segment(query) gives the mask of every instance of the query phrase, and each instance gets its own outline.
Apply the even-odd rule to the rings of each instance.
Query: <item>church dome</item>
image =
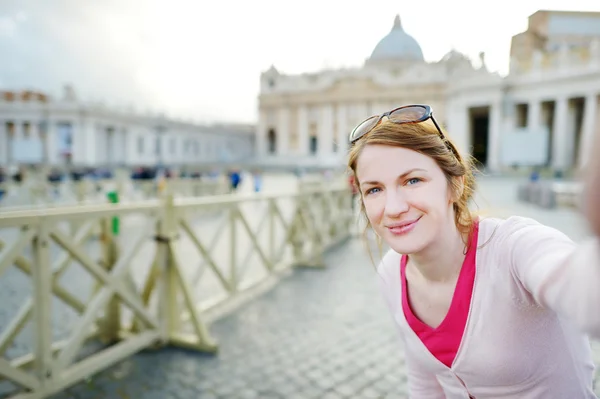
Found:
[[[368,61],[424,61],[423,53],[419,44],[413,37],[406,33],[402,27],[399,15],[396,15],[392,29],[385,37],[381,39],[374,49]]]

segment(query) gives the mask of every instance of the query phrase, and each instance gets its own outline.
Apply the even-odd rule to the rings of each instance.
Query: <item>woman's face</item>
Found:
[[[447,232],[446,224],[455,222],[452,205],[452,197],[446,177],[441,169],[432,158],[409,149],[398,147],[379,145],[366,145],[357,159],[356,172],[368,220],[375,231],[392,249],[401,254],[410,254],[417,253],[433,244],[443,232]]]

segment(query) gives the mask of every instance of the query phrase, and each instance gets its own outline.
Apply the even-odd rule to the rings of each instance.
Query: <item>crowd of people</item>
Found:
[[[230,168],[224,171],[217,169],[208,170],[188,169],[183,168],[179,170],[167,167],[149,166],[131,168],[129,176],[132,181],[155,181],[160,184],[171,179],[208,179],[213,180],[225,175],[228,182],[230,193],[238,192],[244,180],[248,178],[252,180],[252,190],[257,193],[263,189],[263,174],[260,169],[254,168],[248,172],[236,167]],[[115,178],[115,170],[108,168],[81,167],[68,169],[50,168],[45,177],[47,183],[56,184],[67,181],[75,181],[88,180],[96,182],[107,179]],[[38,168],[34,166],[16,168],[10,172],[4,168],[0,168],[0,200],[7,194],[8,183],[18,184],[23,183],[26,175],[33,175],[40,176]]]

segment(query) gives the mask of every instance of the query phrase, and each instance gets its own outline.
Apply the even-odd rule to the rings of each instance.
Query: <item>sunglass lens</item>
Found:
[[[424,120],[426,118],[427,110],[425,107],[417,106],[411,106],[398,109],[394,111],[390,114],[389,119],[395,122],[403,123],[410,122],[416,122]]]
[[[355,128],[351,135],[351,141],[354,141],[361,137],[365,134],[367,133],[376,125],[378,120],[379,120],[379,116],[374,116],[364,121]]]

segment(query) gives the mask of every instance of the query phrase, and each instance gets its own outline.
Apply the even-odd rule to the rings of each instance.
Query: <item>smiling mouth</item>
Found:
[[[390,232],[397,235],[406,233],[412,230],[418,222],[419,221],[421,217],[418,218],[410,222],[401,224],[393,225],[387,227]]]

